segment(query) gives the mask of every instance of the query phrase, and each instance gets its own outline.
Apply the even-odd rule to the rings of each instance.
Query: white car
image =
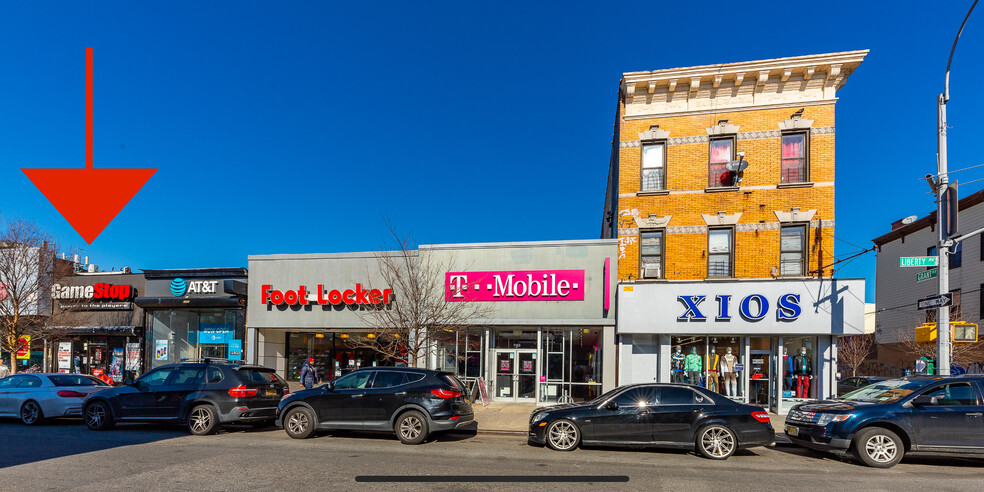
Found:
[[[26,425],[35,425],[43,422],[45,418],[81,416],[81,406],[87,395],[112,387],[95,377],[80,374],[40,373],[25,373],[9,376],[0,380],[0,417],[17,417]]]

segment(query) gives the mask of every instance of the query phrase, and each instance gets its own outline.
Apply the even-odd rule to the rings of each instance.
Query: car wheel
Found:
[[[193,408],[188,416],[187,423],[190,432],[194,435],[207,435],[216,432],[220,427],[216,411],[211,405],[200,405]]]
[[[39,404],[33,400],[27,400],[22,406],[20,412],[20,418],[22,423],[26,425],[37,425],[43,423],[44,419],[43,413]]]
[[[897,464],[902,458],[905,452],[904,444],[897,434],[887,429],[875,427],[870,427],[858,432],[854,440],[854,453],[865,465],[880,468],[889,468]]]
[[[549,447],[555,450],[562,451],[572,451],[577,447],[580,441],[580,435],[579,428],[572,421],[564,419],[553,422],[546,428],[546,441]]]
[[[699,453],[706,458],[717,460],[724,460],[733,455],[737,448],[737,440],[733,431],[727,427],[715,424],[704,427],[698,431],[696,442],[696,446]]]
[[[84,408],[84,420],[87,427],[91,430],[103,430],[111,428],[115,424],[107,404],[101,401],[97,401],[91,403]]]
[[[418,411],[408,411],[400,416],[397,421],[394,429],[398,437],[402,443],[415,445],[423,442],[429,435],[428,423],[424,415]]]
[[[298,439],[303,439],[308,437],[314,432],[315,424],[313,415],[311,411],[304,407],[295,407],[287,412],[284,418],[283,425],[285,431],[291,438]]]

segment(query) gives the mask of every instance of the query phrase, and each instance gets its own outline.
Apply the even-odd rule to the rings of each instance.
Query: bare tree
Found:
[[[389,303],[381,303],[360,308],[360,313],[369,330],[367,338],[349,341],[355,346],[374,350],[385,357],[395,361],[406,361],[409,366],[423,367],[431,355],[437,353],[439,343],[455,339],[453,332],[483,322],[489,318],[491,307],[487,304],[468,301],[448,301],[445,290],[445,274],[455,270],[454,259],[450,256],[443,259],[437,255],[420,253],[409,237],[400,235],[391,224],[387,223],[392,246],[376,254],[381,279],[386,289],[392,289],[392,297]]]
[[[933,359],[937,357],[937,348],[935,343],[923,343],[915,341],[915,329],[897,328],[895,334],[902,351],[910,355],[913,360],[924,356]],[[984,339],[980,339],[976,342],[966,343],[953,343],[951,351],[952,362],[967,368],[971,363],[984,361]]]
[[[875,350],[875,334],[866,334],[864,335],[859,335],[840,337],[837,344],[837,353],[838,361],[851,368],[851,375],[856,377],[858,368]]]
[[[7,220],[0,224],[0,351],[11,353],[11,373],[17,370],[14,354],[18,348],[18,340],[24,336],[32,336],[32,342],[45,339],[47,319],[51,312],[50,286],[54,275],[54,243],[49,235],[34,223],[23,220]]]

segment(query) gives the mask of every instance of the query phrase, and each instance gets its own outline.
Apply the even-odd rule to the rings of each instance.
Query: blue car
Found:
[[[786,418],[785,433],[794,444],[843,456],[852,455],[868,466],[886,468],[894,466],[907,454],[984,457],[984,374],[958,377],[913,377],[880,381],[842,396],[838,399],[813,402],[794,406]]]

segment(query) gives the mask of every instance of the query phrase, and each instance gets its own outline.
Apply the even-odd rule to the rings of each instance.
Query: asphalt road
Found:
[[[11,421],[0,421],[0,490],[230,490],[478,490],[491,488],[513,490],[621,490],[635,489],[683,491],[766,490],[964,490],[981,490],[984,460],[908,458],[891,470],[877,470],[795,447],[758,448],[742,452],[723,462],[712,461],[681,451],[593,448],[564,453],[527,445],[523,436],[447,435],[419,446],[404,446],[392,436],[352,433],[325,435],[302,441],[290,439],[281,429],[232,428],[214,436],[194,437],[181,429],[131,425],[104,432],[87,431],[78,421],[57,422],[38,427],[26,427]],[[579,476],[578,482],[493,483],[486,479],[468,482],[412,482],[410,476],[422,476],[427,481],[438,475],[493,476],[524,476],[547,481]],[[372,482],[382,475],[396,475],[394,481]],[[601,475],[616,482],[599,482]]]

